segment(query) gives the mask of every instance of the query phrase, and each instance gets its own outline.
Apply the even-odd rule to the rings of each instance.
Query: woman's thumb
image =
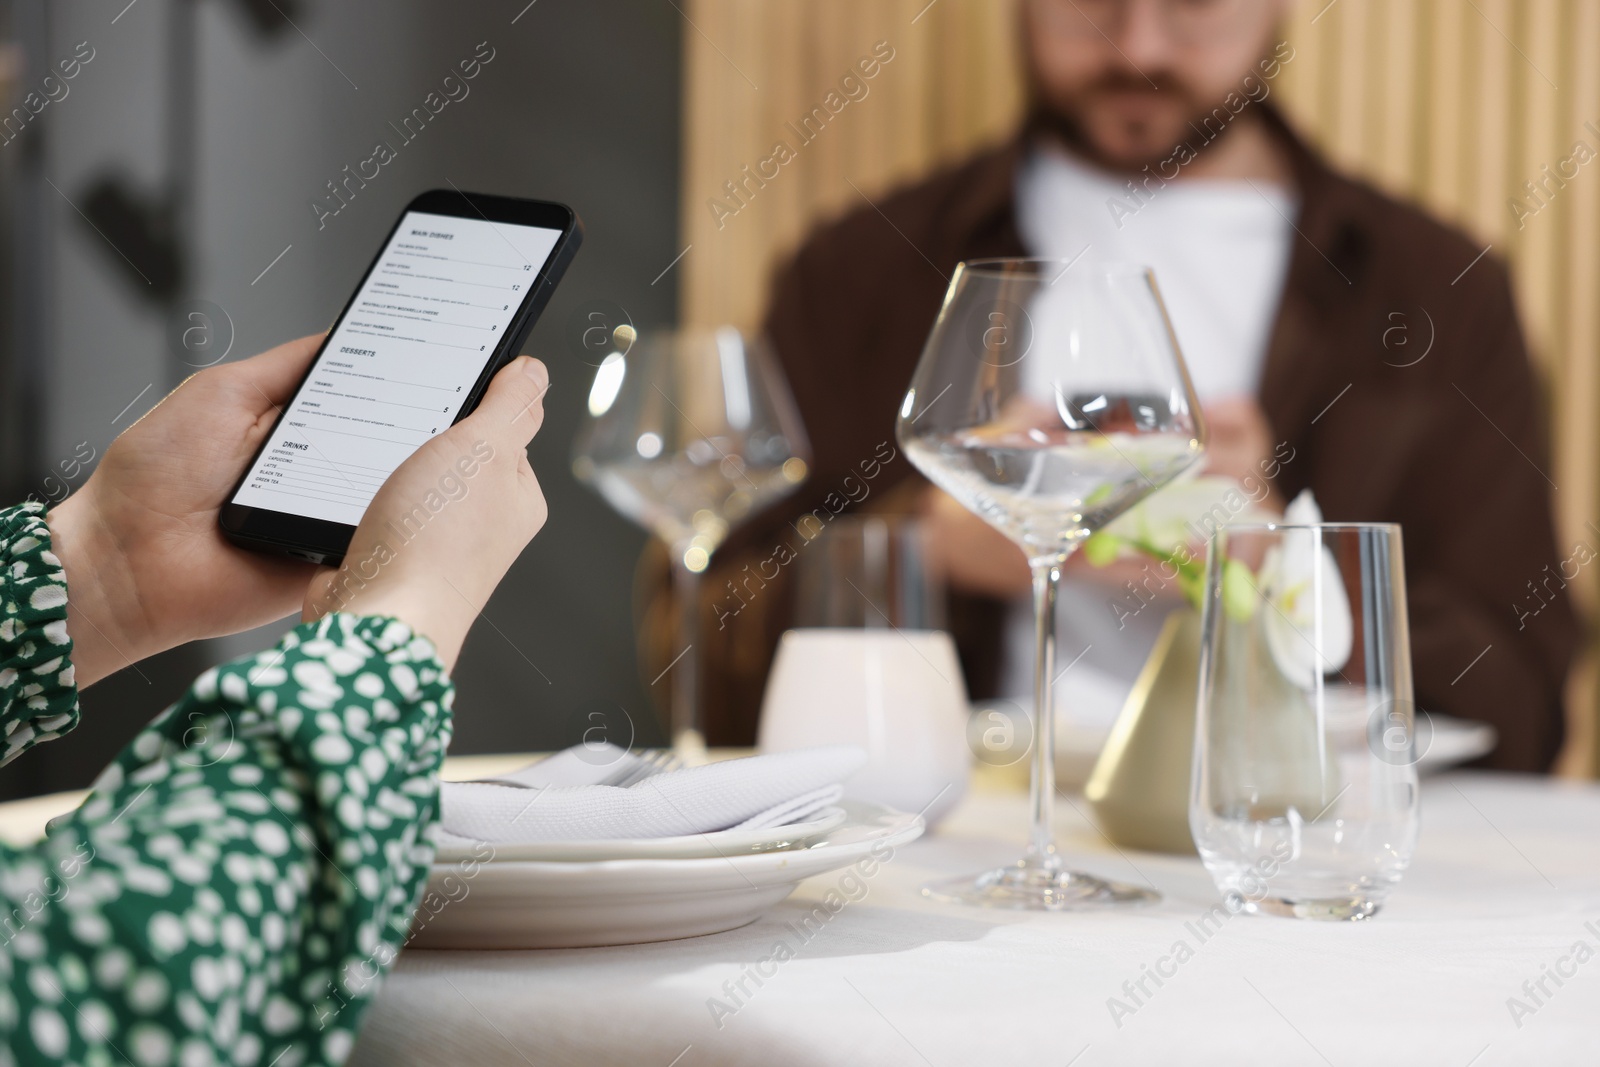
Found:
[[[499,443],[518,448],[525,448],[537,432],[543,421],[543,399],[549,387],[549,373],[541,362],[531,357],[520,356],[495,375],[480,405],[461,425],[472,424],[477,432]]]

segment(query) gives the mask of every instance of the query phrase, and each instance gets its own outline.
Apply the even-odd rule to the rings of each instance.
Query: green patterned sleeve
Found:
[[[62,564],[52,551],[44,504],[32,502],[0,511],[0,766],[37,743],[60,736],[78,725],[79,709],[71,659],[72,644],[66,630],[66,583]]]
[[[335,614],[292,630],[275,650],[212,669],[136,738],[100,777],[83,806],[53,823],[45,842],[32,850],[0,850],[0,1027],[11,1051],[0,1048],[0,1067],[38,1063],[197,1065],[220,1063],[281,1067],[344,1062],[372,995],[403,943],[434,852],[427,832],[438,811],[438,771],[450,736],[452,687],[429,642],[396,620]]]

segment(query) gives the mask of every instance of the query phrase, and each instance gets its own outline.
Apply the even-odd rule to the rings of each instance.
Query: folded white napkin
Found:
[[[671,837],[730,829],[764,829],[803,820],[838,801],[845,781],[866,762],[866,753],[856,746],[829,746],[729,760],[657,774],[624,788],[596,784],[639,758],[614,747],[581,746],[569,749],[515,772],[492,780],[442,784],[442,844],[478,841],[517,843]]]

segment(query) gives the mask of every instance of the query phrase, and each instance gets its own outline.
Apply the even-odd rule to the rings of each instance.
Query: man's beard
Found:
[[[1081,92],[1073,102],[1062,108],[1047,100],[1037,84],[1030,85],[1027,125],[1030,132],[1053,135],[1080,156],[1106,169],[1118,172],[1134,173],[1169,158],[1180,144],[1190,141],[1196,126],[1221,103],[1207,104],[1198,100],[1184,87],[1169,77],[1159,76],[1154,79],[1155,87],[1142,76],[1117,73],[1100,78]],[[1117,92],[1136,92],[1170,94],[1182,100],[1189,117],[1188,125],[1171,140],[1164,138],[1153,143],[1137,158],[1108,156],[1091,138],[1079,117],[1081,110],[1094,95]],[[1230,122],[1218,135],[1201,140],[1214,141],[1232,127]]]

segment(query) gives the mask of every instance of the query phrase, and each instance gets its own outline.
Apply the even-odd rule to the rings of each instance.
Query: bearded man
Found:
[[[778,544],[803,554],[805,513],[844,510],[849,480],[893,445],[895,415],[956,263],[967,259],[1022,255],[1138,262],[1153,267],[1209,422],[1208,472],[1236,478],[1272,507],[1310,487],[1329,521],[1384,521],[1402,524],[1418,707],[1495,725],[1500,740],[1484,766],[1547,771],[1563,740],[1562,692],[1579,631],[1556,547],[1540,398],[1503,264],[1463,234],[1335,170],[1294,133],[1275,106],[1275,85],[1296,54],[1280,33],[1287,0],[1022,0],[1020,29],[1030,104],[1015,137],[817,229],[777,277],[765,326],[797,398],[816,456],[806,487],[726,545],[704,583],[702,709],[712,742],[749,743],[775,641],[787,623],[789,573],[760,579],[760,596],[729,595],[751,587],[748,564],[772,558]],[[907,506],[923,514],[954,601],[949,617],[973,696],[1029,692],[1029,570],[1018,548],[917,476],[902,455],[882,466],[865,507]],[[1062,597],[1060,664],[1084,657],[1062,680],[1064,708],[1079,699],[1116,707],[1175,597],[1129,612],[1124,587],[1075,560]]]

